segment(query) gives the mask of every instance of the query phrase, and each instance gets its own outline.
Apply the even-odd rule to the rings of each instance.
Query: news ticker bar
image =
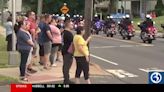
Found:
[[[66,84],[11,84],[10,87],[11,91],[9,92],[33,92],[33,89],[56,89],[57,88],[66,89],[70,88],[70,85]]]
[[[41,90],[42,91],[49,92],[53,92],[55,90],[62,90],[60,91],[64,90],[69,91],[67,90],[74,91],[83,92],[89,89],[97,91],[95,90],[110,90],[108,89],[118,91],[121,89],[122,90],[126,90],[124,91],[128,90],[128,92],[131,88],[132,90],[131,92],[135,91],[134,90],[134,89],[139,92],[140,92],[140,88],[142,90],[149,90],[151,91],[155,89],[155,91],[153,92],[163,92],[164,88],[164,85],[160,85],[144,84],[130,84],[132,85],[128,84],[127,85],[115,84],[93,84],[89,85],[83,84],[76,85],[78,84],[69,84],[71,85],[65,84],[67,85],[63,84],[11,84],[10,92],[37,92]],[[158,90],[162,90],[163,91],[158,91]]]

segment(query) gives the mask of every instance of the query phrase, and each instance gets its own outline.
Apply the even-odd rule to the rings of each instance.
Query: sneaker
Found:
[[[31,68],[27,68],[27,72],[33,74],[37,72],[37,71]]]
[[[25,81],[28,82],[28,78],[26,77],[21,76],[20,79],[21,81]]]
[[[55,63],[50,66],[55,67],[57,66],[57,65]]]

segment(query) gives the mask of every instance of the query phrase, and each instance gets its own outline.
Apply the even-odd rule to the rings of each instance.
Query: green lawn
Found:
[[[6,50],[6,46],[8,45],[6,45],[5,36],[4,38],[1,34],[0,36],[0,68],[5,67],[8,63],[8,54]]]
[[[6,45],[5,36],[4,38],[1,34],[0,37],[0,68],[4,68],[9,67],[8,64],[8,54],[6,50]],[[8,85],[12,83],[18,83],[18,80],[13,78],[8,77],[0,75],[0,85]]]
[[[19,83],[18,79],[15,79],[13,78],[0,75],[0,86],[3,85],[10,85],[12,83]]]
[[[155,22],[155,25],[158,30],[158,32],[164,32],[164,31],[161,27],[161,24],[164,24],[164,16],[159,16],[161,17],[158,17],[152,20]],[[138,26],[137,25],[138,22],[141,22],[141,19],[139,18],[135,18],[133,20],[134,22],[134,26],[136,30],[140,30]]]

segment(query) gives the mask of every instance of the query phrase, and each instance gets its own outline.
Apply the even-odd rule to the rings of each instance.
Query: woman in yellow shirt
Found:
[[[78,27],[76,31],[77,31],[77,33],[74,37],[73,42],[75,48],[74,55],[74,56],[76,60],[76,65],[77,67],[75,76],[76,80],[77,85],[78,84],[81,82],[79,80],[82,70],[84,74],[84,77],[86,81],[87,84],[91,84],[89,77],[89,50],[87,45],[91,38],[90,36],[86,41],[85,41],[83,37],[83,36],[85,33],[84,29],[82,28],[84,27]]]

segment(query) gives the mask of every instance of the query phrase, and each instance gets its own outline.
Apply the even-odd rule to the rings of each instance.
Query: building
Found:
[[[16,2],[16,12],[21,12],[22,10],[22,0],[15,0]],[[14,0],[9,0],[8,3],[8,9],[11,13],[12,9],[12,1]]]
[[[135,16],[138,16],[143,13],[146,13],[155,9],[155,6],[157,2],[157,0],[95,0],[96,4],[95,5],[95,9],[97,8],[101,9],[102,8],[110,8],[111,6],[115,7],[114,10],[115,8],[114,12],[110,12],[109,10],[111,9],[108,9],[109,14],[110,13],[119,12],[131,14]],[[163,2],[164,4],[164,0],[163,0]]]

